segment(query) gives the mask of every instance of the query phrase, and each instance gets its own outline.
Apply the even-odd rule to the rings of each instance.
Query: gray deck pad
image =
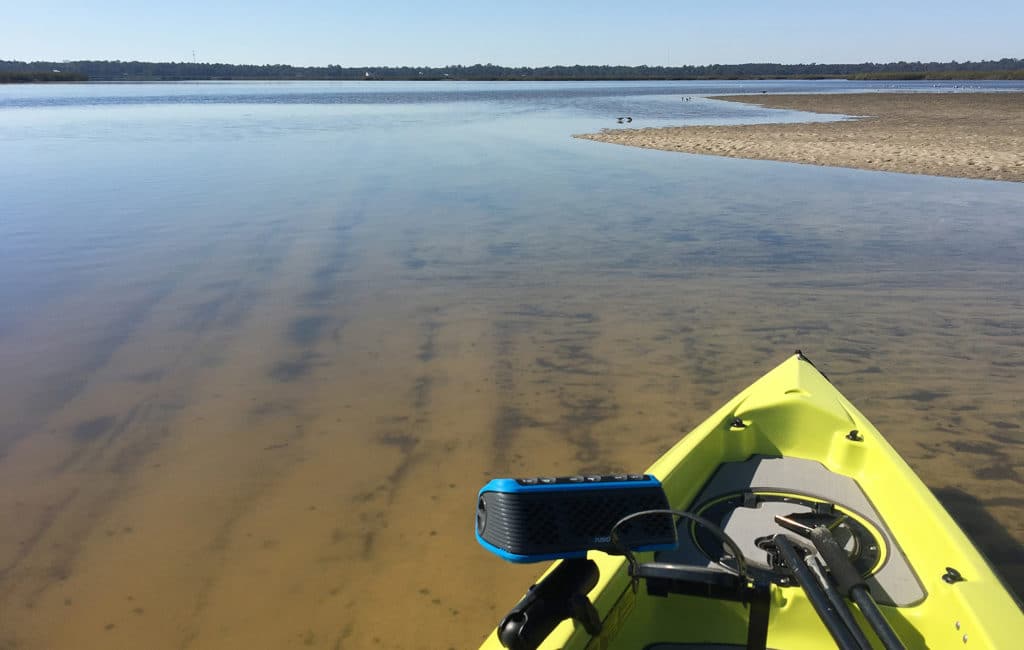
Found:
[[[690,507],[690,512],[698,512],[706,503],[747,491],[760,492],[777,492],[812,497],[833,503],[872,523],[881,533],[887,553],[884,565],[865,581],[874,597],[881,605],[910,606],[923,600],[926,594],[887,526],[857,482],[851,478],[831,472],[819,462],[807,459],[754,456],[744,461],[721,464]],[[738,507],[723,520],[724,530],[740,547],[751,566],[761,568],[768,567],[766,552],[756,547],[754,542],[758,538],[786,531],[775,523],[774,515],[798,512],[802,506],[776,502],[765,502],[754,508]],[[657,560],[703,566],[715,565],[694,543],[690,535],[688,522],[682,520],[679,525],[680,547],[676,550],[657,553]]]

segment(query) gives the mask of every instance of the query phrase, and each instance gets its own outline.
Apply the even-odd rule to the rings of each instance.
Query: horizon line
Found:
[[[438,69],[461,67],[494,67],[512,69],[568,68],[575,67],[642,68],[670,69],[675,68],[703,68],[717,66],[729,67],[734,66],[768,65],[789,66],[815,66],[927,64],[950,64],[961,65],[977,63],[999,63],[1005,61],[1017,61],[1024,67],[1024,58],[1010,57],[1003,57],[998,59],[931,61],[920,60],[836,62],[816,62],[783,63],[775,61],[749,61],[741,63],[667,64],[641,64],[637,65],[596,63],[552,64],[538,65],[508,65],[489,62],[468,64],[462,63],[451,63],[443,65],[412,65],[408,64],[392,65],[371,64],[355,65],[344,65],[335,63],[308,65],[289,63],[233,63],[222,61],[211,61],[120,59],[39,59],[32,60],[0,59],[0,63],[18,63],[22,64],[43,63],[80,63],[91,62],[193,65],[219,65],[264,67],[279,66],[298,68],[393,68]]]

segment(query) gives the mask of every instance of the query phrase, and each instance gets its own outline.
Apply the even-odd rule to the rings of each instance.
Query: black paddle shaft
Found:
[[[845,551],[839,546],[830,530],[826,526],[820,525],[810,529],[807,534],[824,561],[836,582],[840,591],[856,603],[867,621],[887,650],[906,650],[904,645],[876,605],[866,584],[853,565]]]
[[[785,534],[777,534],[772,540],[779,553],[780,558],[807,595],[808,599],[840,650],[861,650],[861,646],[838,612],[833,606],[826,593],[817,581],[799,553]]]

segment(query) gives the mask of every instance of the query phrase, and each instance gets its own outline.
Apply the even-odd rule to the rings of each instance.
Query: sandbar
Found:
[[[849,116],[854,119],[827,122],[767,123],[748,125],[607,129],[599,133],[574,136],[584,139],[679,152],[928,175],[1024,182],[1024,92],[1002,92],[994,93],[888,93],[757,95],[719,96],[712,99],[750,103],[770,108]]]

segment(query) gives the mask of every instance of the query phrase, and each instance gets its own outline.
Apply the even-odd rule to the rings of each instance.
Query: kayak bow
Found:
[[[799,351],[735,397],[655,462],[645,474],[500,480],[485,485],[478,500],[477,538],[489,550],[515,562],[556,560],[482,645],[487,650],[643,648],[647,650],[760,648],[813,649],[835,646],[843,648],[1015,648],[1024,636],[1024,615],[1006,587],[921,480],[870,423]]]

